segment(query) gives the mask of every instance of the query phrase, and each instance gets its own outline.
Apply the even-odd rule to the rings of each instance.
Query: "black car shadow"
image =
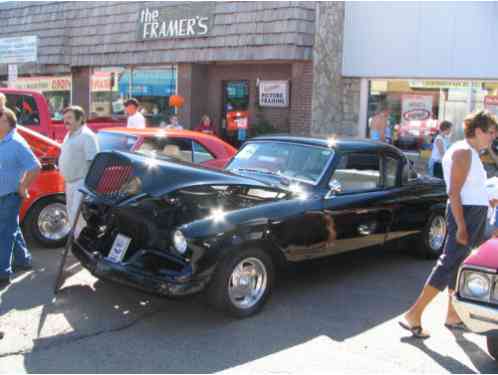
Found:
[[[477,345],[473,342],[469,340],[465,337],[465,333],[460,331],[453,331],[452,333],[454,336],[457,343],[466,354],[473,364],[477,370],[481,373],[498,373],[498,365],[492,357],[488,353],[484,351]]]
[[[426,346],[424,340],[412,337],[404,337],[399,340],[403,343],[407,343],[415,347],[423,352],[441,366],[447,370],[451,373],[460,374],[472,374],[476,373],[474,370],[457,360],[451,357],[437,352],[433,350]]]
[[[398,316],[407,309],[418,293],[433,265],[433,261],[420,261],[404,254],[382,249],[369,249],[290,267],[280,274],[272,297],[261,313],[248,319],[238,320],[214,311],[206,306],[202,295],[178,300],[171,300],[149,295],[110,282],[97,280],[93,285],[66,285],[54,301],[44,304],[37,337],[34,341],[32,350],[24,355],[24,365],[28,372],[204,372],[219,371],[246,363],[301,344],[321,336],[340,342],[366,331]],[[47,317],[62,313],[71,328],[70,332],[47,337],[41,334]],[[91,353],[91,357],[82,360],[83,353]]]

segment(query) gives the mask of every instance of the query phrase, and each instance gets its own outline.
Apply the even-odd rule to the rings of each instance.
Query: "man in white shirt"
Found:
[[[61,147],[61,153],[59,159],[59,169],[65,181],[66,205],[71,225],[75,222],[78,207],[83,195],[78,191],[84,184],[84,179],[89,169],[91,162],[99,150],[97,138],[93,131],[85,125],[85,112],[81,107],[75,106],[70,106],[63,111],[64,117],[64,124],[68,131]]]
[[[127,128],[135,128],[142,129],[146,128],[146,122],[144,117],[138,110],[139,104],[138,100],[134,98],[129,98],[124,104],[128,115],[127,124]]]

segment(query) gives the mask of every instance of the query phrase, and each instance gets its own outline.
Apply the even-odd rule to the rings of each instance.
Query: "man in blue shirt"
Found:
[[[0,290],[10,284],[10,278],[12,274],[12,258],[16,267],[29,267],[31,263],[31,256],[25,246],[14,246],[21,236],[19,222],[19,211],[22,199],[29,197],[28,188],[40,172],[40,164],[27,143],[16,131],[16,115],[9,109],[3,106],[0,110]]]

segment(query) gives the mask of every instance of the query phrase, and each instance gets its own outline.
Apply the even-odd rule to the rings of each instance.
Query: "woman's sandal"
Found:
[[[413,327],[402,321],[398,321],[399,325],[403,328],[411,332],[413,337],[419,338],[422,339],[426,339],[430,337],[430,334],[424,331],[422,327],[423,326],[413,326]]]

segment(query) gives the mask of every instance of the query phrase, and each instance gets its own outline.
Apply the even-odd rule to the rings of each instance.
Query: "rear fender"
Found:
[[[38,203],[50,198],[58,198],[64,200],[65,200],[65,195],[62,193],[46,193],[48,194],[36,196],[36,198],[28,200],[29,201],[23,201],[20,211],[19,220],[22,225],[24,221],[31,211]]]

